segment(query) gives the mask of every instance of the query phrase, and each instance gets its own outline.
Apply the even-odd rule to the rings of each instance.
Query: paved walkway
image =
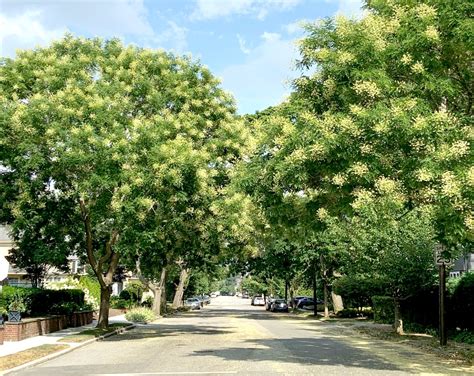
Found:
[[[60,339],[72,334],[78,333],[82,331],[96,326],[97,322],[94,320],[92,323],[84,326],[74,328],[70,328],[40,336],[31,337],[21,341],[9,341],[0,346],[0,357],[13,354],[25,350],[38,346],[48,344],[54,344]],[[123,322],[128,322],[123,315],[108,318],[110,323]],[[72,347],[77,347],[82,343],[67,343]]]

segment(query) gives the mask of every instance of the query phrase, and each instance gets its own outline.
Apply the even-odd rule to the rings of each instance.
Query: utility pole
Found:
[[[313,313],[316,318],[317,315],[317,275],[316,260],[313,260],[313,298],[314,306]]]
[[[443,254],[445,250],[441,244],[438,244],[435,248],[435,262],[439,268],[439,329],[440,345],[444,347],[447,343],[447,334],[445,322],[445,309],[446,275],[446,264],[450,264],[451,260],[447,258]]]

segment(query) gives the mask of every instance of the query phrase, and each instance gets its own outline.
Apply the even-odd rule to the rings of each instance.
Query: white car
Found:
[[[257,306],[263,306],[265,305],[265,301],[263,297],[259,296],[254,296],[256,297],[253,297],[251,304]]]

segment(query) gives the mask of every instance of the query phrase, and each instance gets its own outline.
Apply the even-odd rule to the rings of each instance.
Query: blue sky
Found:
[[[299,74],[294,65],[297,58],[296,41],[304,35],[299,25],[302,20],[312,21],[339,13],[351,16],[360,14],[361,0],[135,0],[0,0],[0,55],[14,57],[16,49],[32,48],[38,45],[44,45],[68,32],[82,36],[120,37],[125,43],[133,43],[143,47],[168,49],[180,54],[190,54],[210,68],[215,75],[221,78],[223,87],[235,96],[239,113],[251,113],[281,102],[290,91],[289,81]]]

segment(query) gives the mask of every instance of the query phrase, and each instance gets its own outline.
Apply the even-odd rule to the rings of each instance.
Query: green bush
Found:
[[[338,317],[343,318],[354,318],[358,316],[358,310],[354,308],[344,308],[344,309],[338,312],[337,315]]]
[[[88,291],[88,293],[93,300],[98,303],[100,302],[100,298],[101,292],[100,285],[97,279],[93,277],[86,275],[80,277],[79,281],[79,285],[84,289]]]
[[[154,300],[153,297],[149,296],[140,304],[145,307],[151,308],[153,305]]]
[[[85,303],[84,300],[84,292],[80,290],[68,289],[70,290],[55,290],[32,288],[27,288],[8,286],[4,286],[2,290],[2,304],[6,304],[3,306],[7,308],[16,295],[21,297],[26,306],[26,316],[37,316],[47,314],[56,314],[58,308],[64,304],[74,304],[78,307],[83,307]]]
[[[394,320],[394,300],[392,297],[382,296],[372,296],[372,307],[374,315],[374,321],[378,323],[393,324]]]
[[[474,327],[474,273],[465,273],[459,280],[455,288],[451,298],[450,314],[452,323],[453,326],[473,331]]]
[[[361,276],[343,276],[335,281],[333,285],[333,289],[335,293],[342,296],[344,304],[347,308],[359,308],[372,306],[372,296],[379,296],[384,294],[384,287],[381,281]]]
[[[120,309],[124,309],[129,307],[129,301],[125,300],[115,296],[114,295],[111,299],[110,304],[111,304],[111,308]]]
[[[466,330],[462,331],[461,331],[453,336],[453,340],[457,342],[468,343],[466,344],[474,345],[474,332]]]
[[[156,315],[151,309],[143,307],[132,308],[129,312],[126,313],[125,318],[129,321],[137,323],[147,323],[155,320],[156,319]]]
[[[129,291],[125,289],[120,292],[119,297],[120,299],[126,301],[130,301],[132,299]]]

